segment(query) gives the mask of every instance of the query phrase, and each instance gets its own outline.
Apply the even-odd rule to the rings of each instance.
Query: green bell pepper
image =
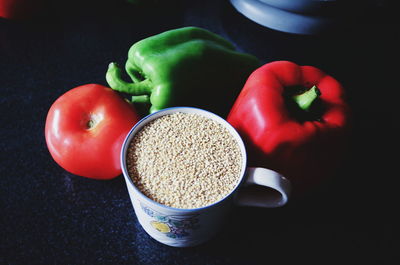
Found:
[[[210,110],[224,116],[228,113],[233,103],[251,72],[260,66],[260,61],[254,56],[236,51],[233,44],[218,35],[204,29],[193,27],[185,27],[164,32],[160,34],[146,38],[136,43],[130,48],[125,68],[127,73],[133,82],[127,82],[123,80],[121,70],[116,63],[110,63],[106,76],[106,80],[112,89],[133,95],[132,102],[151,103],[150,113],[154,112],[167,107],[176,106],[192,106]]]

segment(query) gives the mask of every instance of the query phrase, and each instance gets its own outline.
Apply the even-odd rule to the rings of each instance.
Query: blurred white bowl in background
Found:
[[[336,20],[331,11],[337,8],[337,0],[230,0],[233,6],[242,14],[253,21],[266,27],[280,31],[298,34],[318,34],[335,25]]]
[[[258,0],[273,7],[293,12],[302,13],[314,13],[320,11],[326,10],[327,8],[331,8],[335,5],[336,5],[338,1],[336,0]]]

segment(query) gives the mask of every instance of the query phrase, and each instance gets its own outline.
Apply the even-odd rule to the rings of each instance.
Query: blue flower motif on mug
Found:
[[[150,224],[153,228],[171,238],[181,238],[185,237],[189,235],[190,230],[194,230],[199,228],[199,222],[198,215],[188,215],[180,216],[164,215],[152,209],[145,205],[141,204],[141,208],[146,214],[155,219],[151,221],[150,220]]]

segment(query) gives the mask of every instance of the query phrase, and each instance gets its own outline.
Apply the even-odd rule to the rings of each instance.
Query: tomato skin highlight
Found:
[[[138,122],[140,118],[133,106],[127,102],[116,92],[109,88],[98,84],[88,84],[71,89],[56,100],[50,108],[46,119],[45,132],[46,143],[52,157],[60,166],[69,172],[81,176],[96,179],[111,179],[116,177],[121,174],[120,159],[120,153],[123,142],[130,129]]]

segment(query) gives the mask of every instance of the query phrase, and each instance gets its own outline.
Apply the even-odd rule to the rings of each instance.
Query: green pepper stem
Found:
[[[106,74],[106,79],[111,88],[117,91],[126,93],[134,95],[146,95],[151,93],[152,89],[152,84],[150,80],[146,79],[142,81],[134,83],[130,83],[123,80],[122,78],[122,74],[121,70],[116,63],[110,63]]]
[[[134,103],[150,103],[150,99],[149,95],[140,95],[138,96],[132,96],[131,101]]]
[[[293,99],[301,109],[308,112],[312,104],[321,94],[320,90],[315,85],[309,89],[301,94],[300,94],[293,96]]]

